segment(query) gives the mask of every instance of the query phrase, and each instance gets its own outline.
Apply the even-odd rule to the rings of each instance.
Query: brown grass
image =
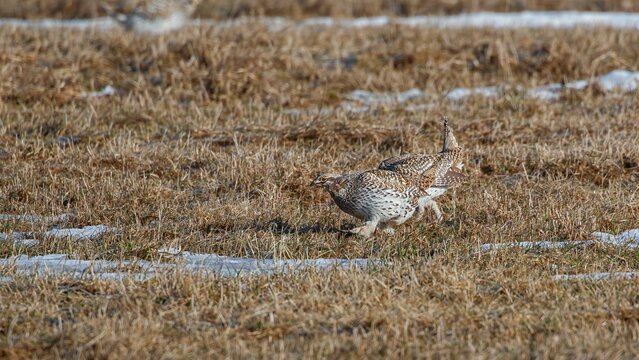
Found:
[[[581,0],[486,0],[482,1],[464,0],[285,0],[203,0],[196,12],[196,17],[222,19],[243,16],[281,16],[297,18],[320,16],[354,17],[388,15],[395,16],[407,16],[429,14],[449,14],[478,11],[547,11],[570,10],[597,11],[639,11],[639,2],[628,0],[609,0],[603,1]],[[124,8],[130,8],[137,0],[4,0],[0,9],[0,17],[33,18],[53,17],[58,18],[80,18],[104,16],[105,12],[101,5],[105,3]]]
[[[107,224],[123,231],[89,243],[48,239],[28,251],[0,243],[0,255],[63,253],[86,259],[157,259],[157,248],[169,245],[195,252],[213,252],[224,255],[286,258],[373,257],[393,261],[389,268],[357,272],[327,272],[240,279],[164,277],[141,284],[22,279],[0,288],[0,354],[5,357],[121,358],[126,357],[409,357],[636,357],[639,307],[635,282],[555,283],[550,275],[602,271],[628,271],[639,268],[636,252],[602,247],[544,252],[510,250],[495,254],[471,255],[478,243],[589,238],[590,231],[619,232],[639,225],[637,94],[613,96],[591,89],[581,93],[566,93],[558,103],[539,102],[513,93],[499,99],[472,99],[460,105],[441,101],[435,109],[414,113],[388,108],[370,113],[288,116],[281,111],[293,107],[333,107],[351,90],[399,91],[417,87],[436,94],[455,87],[508,83],[528,86],[600,75],[616,68],[639,69],[638,32],[615,30],[433,30],[400,28],[306,31],[269,33],[258,27],[225,30],[191,29],[160,37],[144,37],[117,31],[108,33],[0,28],[0,162],[0,212],[50,215],[73,211],[79,216],[65,226]],[[439,113],[450,115],[459,141],[468,149],[467,170],[472,180],[441,200],[447,221],[440,227],[427,220],[404,225],[396,235],[360,240],[330,231],[358,223],[338,211],[325,194],[306,186],[317,172],[363,170],[400,151],[434,151],[439,145]],[[352,69],[325,67],[322,59],[353,55],[358,60]],[[115,97],[88,99],[78,96],[110,84],[120,91]],[[4,222],[4,231],[30,226]],[[74,137],[74,144],[61,145],[60,136]]]

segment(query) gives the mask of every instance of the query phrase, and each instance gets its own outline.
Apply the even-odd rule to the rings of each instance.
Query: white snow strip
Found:
[[[124,262],[120,263],[112,261],[100,260],[93,261],[68,259],[67,255],[63,254],[48,254],[50,255],[28,257],[27,255],[21,255],[5,259],[0,259],[0,267],[6,267],[10,269],[15,269],[16,275],[59,276],[65,276],[78,279],[87,278],[94,278],[117,277],[126,272],[118,271],[118,267],[123,267],[130,266],[130,262]],[[146,266],[146,262],[141,262],[142,267]]]
[[[632,279],[639,278],[639,272],[597,272],[597,273],[566,275],[557,275],[553,276],[553,280],[558,281],[580,281],[584,280],[589,281],[597,281],[617,279]]]
[[[11,232],[9,233],[0,233],[0,241],[13,240],[19,240],[24,239],[27,235],[29,233],[19,232]]]
[[[570,247],[591,245],[597,243],[601,243],[616,247],[639,248],[639,229],[633,229],[624,232],[618,235],[614,235],[601,232],[593,232],[592,236],[598,240],[574,241],[560,241],[556,242],[550,241],[526,242],[502,243],[495,243],[483,244],[479,247],[481,251],[485,251],[498,250],[512,248],[537,249],[547,250],[552,249],[560,249]]]
[[[118,262],[105,260],[82,260],[70,259],[64,254],[52,254],[41,256],[31,256],[21,255],[0,260],[0,267],[5,267],[14,271],[16,275],[29,276],[39,276],[68,277],[78,279],[88,279],[117,280],[128,279],[139,281],[148,279],[171,270],[194,275],[216,275],[230,277],[242,275],[267,275],[292,272],[310,269],[339,269],[364,268],[371,265],[381,265],[381,260],[355,259],[327,259],[281,260],[244,258],[220,256],[215,254],[199,254],[187,252],[182,252],[175,256],[173,262],[125,261]],[[176,249],[164,249],[163,253],[175,253]],[[125,270],[132,267],[136,270],[131,272]]]
[[[11,283],[15,280],[11,277],[7,276],[0,276],[0,284],[5,283]]]
[[[39,240],[26,238],[30,235],[28,233],[20,232],[12,232],[10,233],[0,233],[0,241],[11,241],[15,247],[32,247],[37,245],[39,242]]]
[[[79,96],[89,98],[98,97],[111,96],[115,94],[116,92],[115,88],[114,88],[110,85],[106,85],[103,89],[99,91],[89,92],[84,92]]]
[[[639,81],[639,72],[632,72],[625,70],[615,70],[605,75],[601,76],[597,79],[597,83],[601,90],[607,91],[611,91],[634,92],[637,90]]]
[[[165,247],[167,248],[162,248],[158,250],[158,253],[164,255],[179,255],[182,251],[181,249],[177,248],[169,247]]]
[[[184,25],[191,26],[202,26],[222,28],[241,27],[251,24],[261,24],[271,31],[324,27],[329,28],[337,27],[346,28],[381,27],[392,25],[399,25],[413,27],[444,28],[566,28],[602,26],[627,29],[639,29],[639,13],[600,12],[558,11],[560,12],[525,12],[505,13],[481,12],[444,16],[421,16],[393,18],[388,16],[368,17],[349,19],[339,19],[323,17],[309,18],[299,21],[293,21],[280,17],[247,17],[220,21],[208,20],[190,20]],[[46,29],[59,28],[108,30],[118,24],[110,18],[91,19],[57,20],[53,19],[33,20],[11,19],[0,19],[0,26],[41,28]],[[152,31],[157,30],[155,24]],[[172,25],[169,30],[177,27]]]
[[[620,234],[616,236],[608,233],[600,232],[593,232],[591,235],[600,241],[614,246],[635,248],[639,247],[639,229],[631,229]]]
[[[14,239],[12,244],[16,247],[24,247],[28,248],[36,246],[40,243],[40,241],[35,239]]]
[[[397,93],[387,92],[378,93],[362,90],[355,90],[346,96],[347,99],[353,101],[358,101],[364,104],[371,105],[384,104],[389,103],[394,104],[401,103],[425,96],[425,93],[421,90],[414,88],[406,91]]]
[[[502,96],[508,89],[514,89],[529,97],[544,101],[554,101],[559,99],[562,91],[567,89],[576,90],[585,90],[591,83],[606,92],[612,92],[619,91],[625,93],[635,93],[639,87],[639,71],[635,72],[619,69],[595,78],[591,81],[583,79],[570,82],[565,84],[553,83],[528,89],[518,86],[513,87],[503,86],[489,86],[470,88],[461,87],[453,89],[446,93],[442,94],[447,100],[457,102],[462,101],[474,95],[492,98]],[[288,109],[283,112],[291,115],[312,114],[331,114],[338,109],[349,113],[362,113],[372,111],[381,106],[395,106],[412,100],[426,97],[428,93],[415,88],[404,92],[393,93],[387,92],[378,93],[361,90],[356,90],[346,95],[346,100],[341,103],[337,109],[333,108]],[[407,104],[401,109],[412,112],[427,110],[437,106],[433,103]]]
[[[559,92],[563,89],[562,88],[561,84],[557,83],[532,88],[526,91],[526,95],[529,97],[539,99],[539,100],[550,101],[559,100],[560,96]]]
[[[65,222],[71,220],[76,215],[68,213],[64,213],[56,216],[43,216],[28,214],[24,215],[4,214],[0,214],[0,221],[16,221],[20,222],[41,223],[52,223]]]
[[[486,251],[499,250],[511,248],[534,249],[545,250],[556,249],[560,249],[569,247],[582,246],[586,246],[595,243],[594,241],[537,241],[533,242],[523,241],[525,242],[503,243],[494,243],[482,244],[480,247],[481,251]]]
[[[77,29],[82,30],[88,29],[107,30],[117,25],[111,18],[79,19],[62,20],[56,19],[27,20],[19,19],[3,18],[5,19],[0,19],[0,26],[24,28],[54,29],[59,28]]]
[[[108,227],[104,225],[95,225],[82,228],[54,229],[44,232],[45,237],[62,239],[81,240],[88,240],[96,238],[108,233],[115,233],[116,229]],[[32,247],[39,244],[41,241],[33,238],[35,233],[27,232],[11,232],[9,233],[0,233],[0,241],[12,241],[13,245],[17,247]]]
[[[541,12],[526,11],[514,13],[502,13],[484,12],[470,13],[448,16],[419,16],[395,19],[396,23],[407,26],[420,27],[463,28],[479,28],[483,27],[494,28],[539,28],[543,27],[558,28],[570,28],[582,26],[605,26],[617,28],[628,28],[635,29],[639,28],[639,14],[635,13],[613,12],[585,12],[575,11]],[[379,24],[381,20],[376,20],[371,23]]]
[[[403,106],[403,110],[410,112],[418,112],[430,110],[436,106],[436,104],[432,103],[424,103],[422,104],[408,105],[404,107]]]
[[[67,238],[77,240],[87,240],[91,239],[96,238],[105,234],[115,232],[115,229],[108,227],[104,225],[97,225],[93,226],[88,226],[81,228],[55,229],[50,230],[45,232],[45,237],[63,238]]]
[[[480,95],[486,97],[497,97],[501,92],[499,88],[495,86],[491,86],[487,87],[465,88],[456,88],[452,90],[447,94],[446,93],[446,98],[451,101],[459,101],[473,95]]]
[[[221,256],[214,254],[197,254],[183,251],[177,259],[180,264],[181,269],[193,273],[216,274],[224,276],[236,276],[241,274],[260,275],[293,272],[309,269],[324,269],[331,268],[348,269],[352,267],[359,268],[363,268],[371,264],[381,264],[380,260],[356,259],[326,259],[286,260],[260,259],[231,257]]]
[[[583,79],[570,82],[564,85],[557,83],[553,83],[532,88],[525,90],[525,95],[529,97],[547,101],[551,101],[559,99],[561,91],[566,89],[575,90],[585,90],[591,83],[606,92],[620,91],[625,93],[636,92],[639,85],[639,72],[635,72],[620,69],[614,70],[609,73],[595,78],[591,81]],[[450,91],[446,96],[447,99],[453,101],[460,101],[472,95],[480,95],[486,97],[496,97],[503,94],[506,87],[488,86],[490,87],[462,88],[457,88]],[[515,89],[521,90],[524,87],[516,86]]]

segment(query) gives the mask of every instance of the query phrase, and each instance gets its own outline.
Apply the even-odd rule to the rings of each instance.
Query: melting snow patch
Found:
[[[482,244],[480,247],[481,251],[486,251],[507,249],[511,248],[534,249],[544,250],[555,249],[560,249],[570,247],[592,245],[594,241],[543,241],[529,242],[525,242],[505,243],[496,243]]]
[[[288,29],[302,29],[310,27],[337,27],[348,28],[381,27],[392,25],[415,27],[458,28],[539,28],[543,27],[558,28],[565,28],[603,26],[618,28],[639,29],[639,13],[560,11],[558,12],[517,12],[505,13],[483,12],[469,13],[446,16],[421,16],[393,18],[385,16],[357,18],[351,19],[339,19],[324,17],[309,18],[296,22],[280,17],[247,17],[222,21],[202,20],[194,19],[189,21],[184,25],[195,26],[207,26],[217,28],[241,27],[252,24],[260,24],[266,26],[269,31],[280,31]],[[50,29],[55,28],[90,29],[107,30],[117,25],[111,18],[97,18],[86,20],[62,20],[48,19],[40,20],[0,19],[0,26],[26,27]],[[175,28],[174,24],[183,25],[178,21],[168,19],[168,30]],[[154,23],[151,29],[155,32],[159,26]]]
[[[93,28],[99,30],[106,30],[111,28],[116,24],[111,18],[98,18],[94,19],[78,19],[66,20],[50,19],[34,20],[12,19],[0,19],[0,26],[18,27],[27,28],[52,29],[56,28],[85,29],[89,29]]]
[[[611,245],[616,246],[635,248],[639,247],[639,229],[633,229],[624,232],[616,236],[608,233],[600,232],[593,232],[592,235],[600,241]]]
[[[547,250],[550,249],[559,249],[578,246],[586,246],[594,244],[598,242],[617,247],[624,247],[635,248],[639,247],[639,229],[633,229],[624,232],[618,235],[614,235],[601,232],[593,232],[592,236],[598,240],[574,241],[561,241],[557,242],[549,241],[527,242],[501,243],[494,243],[484,244],[480,246],[480,251],[485,251],[498,250],[512,248],[537,249]]]
[[[176,259],[181,268],[186,271],[193,273],[202,273],[206,274],[211,273],[226,276],[235,276],[243,274],[256,275],[265,275],[279,273],[285,273],[299,271],[309,269],[315,269],[340,268],[338,269],[363,268],[372,264],[381,264],[380,260],[356,259],[321,259],[287,260],[260,259],[219,256],[215,254],[198,254],[187,252],[182,252]]]
[[[377,93],[361,90],[355,90],[346,96],[347,100],[357,101],[369,105],[386,104],[391,103],[389,104],[403,103],[407,101],[425,96],[425,93],[418,89],[414,88],[403,92],[395,93],[389,92]]]
[[[63,276],[80,279],[85,278],[101,278],[117,277],[127,272],[117,271],[118,267],[130,265],[129,261],[120,263],[112,261],[100,260],[93,261],[68,259],[67,255],[61,254],[48,254],[50,255],[28,257],[27,255],[21,255],[5,259],[0,259],[0,266],[2,266],[15,269],[16,274],[21,275],[56,276]],[[147,264],[142,262],[143,266]]]
[[[60,238],[67,238],[77,240],[87,240],[99,237],[107,233],[113,232],[116,230],[103,225],[96,225],[94,226],[88,226],[81,228],[57,229],[53,229],[45,232],[45,236],[49,237]]]
[[[447,95],[446,93],[446,98],[451,101],[459,101],[473,95],[480,95],[486,97],[497,97],[500,93],[498,87],[492,86],[490,87],[464,88],[458,88],[451,90]]]
[[[110,85],[106,85],[103,89],[99,91],[89,92],[85,92],[80,95],[82,97],[90,98],[97,97],[101,97],[114,95],[116,92],[115,88],[114,88]]]
[[[24,247],[28,248],[36,246],[40,243],[39,240],[33,239],[13,239],[13,245],[17,247]]]
[[[174,255],[172,262],[151,262],[143,260],[118,262],[105,260],[82,260],[70,259],[64,254],[53,254],[29,257],[22,255],[0,260],[0,267],[6,267],[15,271],[17,275],[31,276],[35,275],[40,276],[69,277],[79,279],[120,280],[127,279],[138,281],[145,280],[168,271],[175,271],[195,275],[216,275],[228,277],[234,277],[242,275],[266,275],[286,273],[312,269],[318,270],[325,269],[345,269],[364,268],[369,266],[382,264],[382,260],[354,259],[326,259],[280,260],[245,258],[221,256],[214,254],[199,254],[187,252],[181,252],[177,249],[161,249],[160,253]],[[126,271],[126,268],[134,267],[136,271]]]
[[[595,78],[591,81],[582,79],[563,84],[555,83],[526,89],[521,86],[490,86],[470,88],[456,88],[446,93],[442,94],[447,100],[456,102],[464,100],[471,96],[475,95],[492,98],[501,96],[509,89],[514,89],[523,92],[524,96],[544,101],[554,101],[560,98],[561,91],[568,89],[573,90],[585,90],[592,83],[603,91],[610,92],[614,91],[629,92],[636,92],[639,87],[639,72],[633,72],[625,70],[615,70],[607,74]],[[415,88],[406,91],[397,93],[385,92],[378,93],[361,90],[356,90],[346,95],[346,100],[339,105],[338,109],[352,113],[362,113],[372,111],[381,106],[396,106],[417,99],[426,97],[428,93]],[[336,110],[329,108],[313,109],[288,109],[283,112],[287,114],[298,115],[305,113],[316,114],[330,114]],[[421,111],[431,109],[437,103],[423,103],[421,104],[406,104],[402,109],[409,111]]]
[[[596,273],[585,274],[563,275],[556,275],[552,278],[557,281],[579,281],[583,280],[590,281],[597,281],[613,279],[632,279],[639,278],[639,272],[600,272]]]
[[[530,12],[502,13],[484,12],[470,13],[448,16],[419,16],[397,19],[396,22],[403,25],[417,27],[467,28],[472,27],[503,28],[538,28],[542,27],[563,28],[569,28],[581,26],[606,26],[618,28],[639,28],[639,14],[615,12],[595,12],[561,11],[559,12]]]
[[[54,216],[47,216],[29,215],[31,214],[24,215],[4,214],[0,214],[0,221],[14,221],[36,223],[50,223],[65,222],[70,220],[74,218],[73,214],[65,213],[60,215]]]
[[[94,226],[87,226],[83,228],[54,229],[44,232],[44,236],[52,238],[78,240],[88,240],[96,238],[108,233],[115,233],[116,229],[111,228],[104,225],[96,225]],[[33,238],[35,233],[27,232],[12,232],[8,233],[0,233],[0,241],[12,241],[14,246],[19,247],[32,247],[38,245],[40,241]]]
[[[617,90],[625,92],[634,92],[637,90],[639,81],[639,72],[632,72],[625,70],[615,70],[611,72],[598,78],[597,78],[596,82],[601,89],[605,91],[615,91]]]
[[[170,247],[166,248],[162,248],[158,250],[158,253],[168,255],[179,255],[182,251],[181,249]]]
[[[32,247],[37,245],[40,241],[33,239],[27,239],[27,233],[17,232],[12,232],[10,233],[0,233],[0,241],[11,241],[14,246],[19,247]]]
[[[351,28],[374,27],[382,27],[391,24],[390,18],[386,16],[380,16],[376,17],[369,17],[349,19],[338,19],[327,17],[318,17],[305,19],[296,24],[297,28],[312,27],[340,27]]]

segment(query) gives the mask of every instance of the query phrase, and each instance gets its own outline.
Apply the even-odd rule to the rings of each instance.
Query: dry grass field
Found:
[[[335,108],[351,90],[402,91],[415,87],[437,95],[453,88],[502,84],[533,86],[597,76],[618,68],[639,69],[639,32],[599,28],[564,30],[415,29],[393,26],[375,29],[302,29],[273,32],[251,25],[228,29],[188,28],[169,35],[143,36],[116,30],[107,32],[0,28],[0,213],[54,215],[73,211],[77,216],[62,227],[106,224],[121,230],[92,241],[45,240],[28,250],[0,241],[0,257],[62,253],[81,259],[158,259],[157,249],[167,245],[194,252],[263,258],[381,258],[393,265],[358,271],[311,271],[285,275],[231,278],[168,275],[143,282],[110,282],[16,277],[15,282],[0,285],[0,357],[5,358],[378,358],[386,357],[561,358],[633,358],[639,355],[639,300],[636,281],[556,282],[551,275],[639,270],[638,252],[601,246],[547,251],[509,250],[477,254],[479,243],[589,239],[592,231],[620,232],[639,226],[639,107],[637,94],[606,94],[596,87],[562,93],[558,102],[537,101],[513,91],[496,98],[474,97],[463,102],[449,102],[439,95],[433,108],[412,112],[389,106],[358,115]],[[374,168],[381,159],[403,152],[435,152],[440,146],[440,113],[449,115],[460,143],[468,149],[466,170],[469,182],[440,198],[446,221],[438,226],[430,216],[402,226],[394,237],[381,234],[364,241],[335,231],[359,224],[338,210],[325,193],[307,186],[318,172]],[[2,230],[44,230],[48,225],[4,221]],[[89,99],[81,94],[108,86],[118,89],[116,95]],[[284,110],[320,108],[336,111],[290,115]],[[356,58],[353,67],[335,66],[328,59]]]
[[[221,19],[243,16],[283,16],[297,18],[316,16],[356,17],[385,15],[404,16],[427,14],[449,14],[480,11],[549,11],[556,10],[609,11],[639,11],[639,2],[630,0],[477,0],[202,0],[196,12],[197,17]],[[137,0],[3,0],[0,9],[0,17],[35,18],[49,17],[70,18],[104,16],[105,12],[101,5],[106,3],[116,7],[129,8]]]

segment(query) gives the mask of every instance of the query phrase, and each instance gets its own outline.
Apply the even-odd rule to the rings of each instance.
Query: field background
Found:
[[[375,29],[302,29],[270,32],[261,25],[222,29],[192,27],[160,37],[121,32],[0,28],[0,213],[54,215],[71,211],[77,216],[62,227],[106,224],[122,231],[88,243],[47,239],[29,250],[0,242],[0,256],[64,253],[79,259],[157,259],[160,246],[175,246],[189,251],[264,258],[366,257],[390,260],[393,266],[363,271],[333,271],[235,279],[168,276],[141,283],[19,278],[0,287],[0,358],[74,358],[321,357],[632,358],[639,355],[639,300],[636,281],[555,282],[551,275],[639,269],[638,252],[598,246],[544,252],[516,250],[476,254],[477,244],[492,242],[589,239],[592,231],[622,232],[639,225],[639,143],[637,94],[606,94],[597,88],[563,92],[560,101],[544,102],[514,92],[492,99],[476,97],[457,104],[438,97],[435,108],[413,112],[387,106],[365,114],[347,113],[336,107],[351,90],[403,91],[416,87],[438,95],[453,88],[505,84],[531,86],[593,77],[617,69],[639,69],[639,31],[597,28],[564,30],[416,29],[394,26]],[[446,221],[436,226],[430,217],[402,226],[394,237],[381,235],[363,241],[335,231],[359,223],[338,211],[325,193],[307,186],[318,172],[366,169],[399,152],[434,152],[440,145],[440,113],[449,115],[460,143],[469,150],[466,163],[470,182],[440,198]],[[240,11],[230,2],[205,2],[199,15],[218,17],[257,14],[290,16],[408,14],[424,11],[439,13],[480,10],[554,9],[637,10],[635,2],[536,1],[452,2],[405,2],[415,7],[399,11],[382,0],[364,8],[359,2],[247,2]],[[9,2],[0,6],[0,16],[33,17],[94,16],[93,2]],[[48,226],[2,221],[3,230],[44,230]],[[108,85],[118,89],[114,97],[86,98],[81,95]],[[287,115],[286,109],[335,109],[331,114]],[[339,65],[344,58],[357,59],[352,67]]]
[[[449,14],[480,11],[549,11],[556,10],[607,11],[639,11],[639,2],[630,0],[467,0],[293,0],[203,0],[195,13],[195,17],[221,19],[243,16],[282,16],[292,18],[300,18],[312,16],[352,17],[387,15],[404,16],[431,14]],[[3,0],[0,10],[0,17],[31,18],[86,18],[106,15],[100,4],[106,3],[116,7],[129,8],[137,1],[133,0]]]

